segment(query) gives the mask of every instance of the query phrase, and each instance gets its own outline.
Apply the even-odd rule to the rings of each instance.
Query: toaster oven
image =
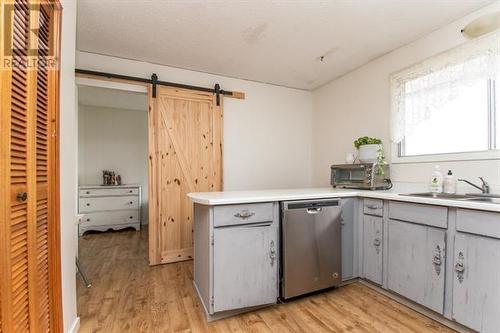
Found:
[[[392,184],[390,178],[390,169],[388,164],[381,165],[374,163],[364,163],[360,164],[349,164],[331,165],[331,185],[336,188],[368,189],[373,190],[388,189],[392,187]]]

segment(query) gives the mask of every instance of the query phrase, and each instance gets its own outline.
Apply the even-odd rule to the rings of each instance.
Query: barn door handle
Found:
[[[19,202],[25,202],[27,200],[28,196],[27,192],[18,192],[16,196],[16,200]]]

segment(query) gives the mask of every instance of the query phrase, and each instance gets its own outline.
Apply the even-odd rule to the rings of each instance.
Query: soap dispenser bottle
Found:
[[[455,194],[456,192],[456,183],[455,178],[451,170],[448,170],[448,172],[443,181],[443,192],[447,194]]]
[[[430,191],[433,193],[442,193],[443,191],[443,176],[439,165],[436,165],[432,174],[430,182]]]

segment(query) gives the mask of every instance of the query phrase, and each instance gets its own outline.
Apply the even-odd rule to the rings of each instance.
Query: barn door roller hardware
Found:
[[[157,92],[157,86],[158,78],[157,74],[153,73],[151,76],[152,92],[152,97],[155,98],[156,98]]]
[[[216,95],[216,105],[219,106],[220,106],[220,94],[224,92],[222,90],[221,92],[220,85],[218,84],[219,83],[215,84],[214,91]]]
[[[242,92],[237,92],[227,91],[220,89],[220,85],[216,84],[213,88],[209,88],[189,85],[158,80],[158,75],[155,73],[152,74],[150,79],[141,78],[117,74],[80,69],[75,69],[76,76],[91,78],[98,78],[96,77],[106,78],[110,80],[120,81],[139,82],[143,84],[152,84],[152,97],[156,98],[158,85],[165,86],[194,90],[213,93],[216,95],[216,101],[217,105],[220,105],[220,95],[222,95],[233,98],[244,99],[246,95]]]

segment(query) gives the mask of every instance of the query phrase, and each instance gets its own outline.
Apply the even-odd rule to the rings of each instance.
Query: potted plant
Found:
[[[361,163],[375,163],[379,158],[380,153],[382,150],[382,143],[381,139],[364,136],[365,137],[361,137],[354,141],[354,145],[357,150],[358,148],[358,158]]]

